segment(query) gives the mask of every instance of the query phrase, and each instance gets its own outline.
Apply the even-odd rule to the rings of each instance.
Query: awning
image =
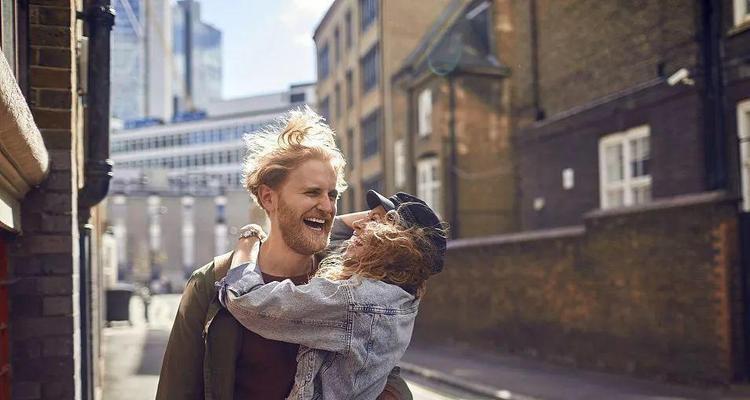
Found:
[[[0,54],[0,229],[20,232],[20,202],[30,189],[43,181],[49,169],[49,156],[40,133],[34,121],[30,110],[14,77],[14,73],[4,57]]]

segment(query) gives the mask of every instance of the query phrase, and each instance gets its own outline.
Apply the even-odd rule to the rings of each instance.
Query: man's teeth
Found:
[[[324,224],[325,222],[325,220],[316,218],[308,218],[305,220],[317,223]]]

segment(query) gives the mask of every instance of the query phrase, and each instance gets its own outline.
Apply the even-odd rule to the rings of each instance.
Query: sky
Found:
[[[231,98],[287,90],[290,84],[314,81],[316,77],[315,64],[315,48],[312,36],[315,28],[334,0],[200,0],[203,21],[211,24],[222,31],[223,75],[223,98]]]

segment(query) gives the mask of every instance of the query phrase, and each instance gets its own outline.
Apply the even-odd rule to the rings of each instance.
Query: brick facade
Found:
[[[450,0],[392,1],[377,1],[377,17],[364,31],[361,25],[361,2],[357,0],[335,0],[314,32],[314,38],[318,52],[328,46],[328,76],[318,78],[316,90],[320,113],[327,99],[329,112],[328,122],[338,134],[339,142],[349,165],[347,180],[350,185],[343,197],[339,210],[345,212],[358,211],[365,207],[365,195],[368,184],[379,182],[382,191],[393,191],[392,179],[393,171],[393,116],[398,110],[393,104],[391,76],[401,65],[405,56],[411,51]],[[367,157],[363,156],[363,121],[374,113],[378,113],[378,123],[379,149],[377,154]],[[366,54],[374,47],[378,47],[377,85],[368,91],[363,90],[362,62]],[[347,14],[351,19],[351,47],[347,46]],[[353,95],[351,104],[347,101],[350,87]],[[351,82],[346,79],[350,72]],[[339,45],[334,42],[338,37]],[[341,53],[336,55],[337,48]]]
[[[27,77],[26,99],[49,154],[49,172],[45,180],[28,193],[21,204],[22,233],[8,238],[10,276],[13,283],[10,287],[10,331],[12,399],[69,399],[88,398],[87,389],[83,385],[82,358],[84,354],[92,354],[93,368],[98,364],[98,340],[100,291],[95,289],[89,295],[89,305],[94,311],[81,309],[82,284],[80,280],[81,256],[79,249],[78,191],[83,185],[84,158],[83,105],[79,92],[80,86],[79,76],[87,72],[78,70],[79,49],[78,42],[82,35],[82,24],[76,19],[76,11],[85,8],[80,0],[33,0],[28,2],[28,12],[19,24],[28,23],[28,42],[19,41],[18,45],[28,57],[21,75]],[[81,333],[82,318],[93,318],[94,326],[91,331]],[[97,275],[93,271],[90,275],[94,289],[98,287]],[[99,375],[94,371],[94,381]]]
[[[452,2],[423,38],[393,79],[393,101],[408,106],[394,109],[392,115],[393,137],[408,142],[405,166],[408,185],[395,187],[393,174],[388,175],[387,186],[419,194],[418,164],[424,159],[434,157],[438,159],[439,199],[433,205],[445,220],[451,224],[452,237],[474,237],[518,230],[516,179],[514,152],[511,144],[512,122],[510,97],[513,81],[508,76],[504,58],[497,56],[510,45],[508,15],[504,13],[510,2],[496,0],[487,9],[487,30],[474,36],[470,33],[461,31],[468,14],[484,9],[479,1]],[[428,89],[432,95],[431,132],[427,135],[419,134],[419,95]],[[437,73],[430,64],[444,48],[462,51],[457,65],[447,73]],[[460,34],[464,41],[460,46],[446,42]],[[478,43],[484,39],[488,41],[488,49]]]
[[[513,126],[518,158],[520,220],[523,231],[576,224],[584,213],[601,207],[600,190],[599,142],[604,136],[644,125],[649,127],[651,195],[654,199],[718,189],[739,193],[739,167],[736,134],[736,103],[747,97],[750,82],[745,59],[748,53],[747,29],[732,27],[732,1],[710,2],[692,2],[681,0],[625,4],[613,1],[591,1],[559,2],[539,0],[532,2],[514,2],[512,9],[515,30],[518,46],[509,49],[513,70]],[[666,78],[681,68],[688,69],[692,83],[668,84]],[[562,171],[571,168],[576,181],[572,189],[562,188]],[[721,15],[718,38],[710,32],[711,15]],[[720,89],[716,89],[712,70],[724,75]],[[726,107],[723,117],[717,116],[716,108]],[[722,49],[714,57],[711,49],[717,47]]]
[[[653,199],[666,198],[683,194],[700,192],[704,189],[705,175],[704,169],[701,109],[700,99],[693,89],[668,86],[658,81],[647,88],[577,113],[541,121],[519,132],[515,139],[518,157],[521,224],[523,230],[530,230],[578,224],[586,212],[600,208],[599,141],[604,136],[639,126],[648,126],[650,130],[652,194]],[[565,168],[574,171],[574,185],[572,189],[564,189],[562,173]],[[544,209],[534,209],[534,199],[544,199]]]
[[[636,210],[598,213],[587,216],[584,226],[539,232],[454,241],[450,243],[444,272],[430,280],[415,330],[415,340],[465,343],[489,351],[509,352],[540,358],[559,363],[690,383],[728,383],[741,373],[743,352],[741,333],[742,298],[737,296],[740,287],[736,215],[733,201],[719,194],[704,194],[657,202]]]

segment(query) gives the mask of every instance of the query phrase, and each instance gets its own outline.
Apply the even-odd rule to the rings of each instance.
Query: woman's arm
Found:
[[[349,350],[349,315],[350,293],[348,288],[330,280],[315,277],[306,285],[295,286],[290,280],[264,283],[260,272],[254,264],[245,264],[229,271],[226,278],[219,283],[219,300],[239,322],[248,329],[268,339],[300,344],[308,347],[335,352],[344,352]]]
[[[244,226],[240,230],[241,234],[247,231],[252,232],[255,234],[245,237],[241,235],[236,244],[231,260],[230,269],[246,263],[256,263],[259,249],[258,244],[265,240],[267,236],[260,226],[256,224],[249,224]]]

